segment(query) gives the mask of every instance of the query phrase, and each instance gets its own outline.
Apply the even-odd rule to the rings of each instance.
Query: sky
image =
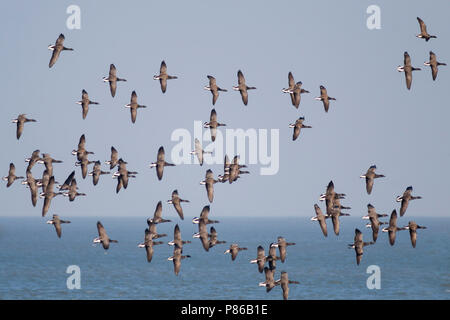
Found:
[[[450,63],[450,22],[444,15],[450,8],[449,1],[435,1],[432,6],[424,6],[422,1],[306,1],[131,1],[14,1],[0,4],[1,38],[2,89],[0,175],[7,175],[10,161],[16,165],[16,175],[25,175],[26,159],[37,149],[65,162],[53,165],[55,178],[60,184],[75,169],[79,190],[88,194],[70,203],[66,197],[54,198],[47,216],[152,216],[158,201],[163,201],[163,216],[176,217],[176,211],[165,202],[176,188],[181,198],[191,200],[183,206],[187,218],[198,216],[203,207],[209,204],[204,186],[199,184],[208,168],[217,176],[224,170],[221,164],[208,165],[188,164],[165,168],[162,182],[148,165],[155,160],[158,148],[164,146],[168,163],[172,148],[179,142],[170,140],[175,129],[185,129],[194,134],[194,121],[208,122],[212,108],[228,129],[279,129],[279,171],[273,175],[260,175],[261,164],[248,165],[250,173],[232,184],[215,184],[215,196],[211,208],[211,216],[314,216],[314,203],[324,206],[318,199],[331,179],[337,191],[348,195],[342,204],[353,208],[347,212],[354,216],[365,216],[369,202],[381,213],[389,213],[400,206],[395,200],[409,186],[424,199],[412,201],[406,214],[410,217],[448,217],[449,213],[444,201],[448,193],[450,149],[448,90],[450,82],[450,67],[440,67],[437,81],[432,81],[430,68],[423,65],[428,59],[430,50],[436,53],[438,61]],[[116,148],[130,171],[138,171],[137,178],[130,181],[128,188],[115,194],[116,181],[106,174],[94,188],[90,177],[83,179],[71,153],[83,133],[86,137],[86,149],[96,153],[88,158],[103,162],[109,158],[111,145]],[[0,216],[41,216],[43,199],[33,208],[28,189],[17,181],[8,189],[2,180]],[[299,110],[292,106],[288,95],[280,91],[286,87],[289,70],[310,94],[303,94]],[[409,51],[413,65],[423,70],[414,72],[411,91],[406,89],[404,75],[395,69],[403,63],[403,51]],[[60,33],[65,35],[65,45],[75,50],[62,52],[56,64],[50,70],[48,65],[51,55],[47,45],[53,44]],[[237,83],[237,70],[243,70],[248,85],[258,88],[249,92],[249,103],[245,107],[238,92],[231,90]],[[166,94],[162,94],[158,81],[153,80],[162,60],[166,61],[169,74],[178,76],[177,80],[169,80]],[[118,76],[129,80],[119,84],[114,99],[102,77],[107,76],[111,62],[115,64]],[[372,164],[377,166],[377,172],[387,177],[376,180],[371,196],[366,194],[364,179],[359,178]],[[134,89],[145,109],[139,109],[136,124],[131,123],[129,110],[124,108]],[[213,107],[210,93],[202,88],[208,84],[207,74],[216,77],[218,86],[226,89]],[[39,122],[26,124],[20,141],[15,138],[16,125],[10,122],[22,112]],[[86,120],[81,117],[80,97],[83,88],[101,105],[90,107]],[[365,10],[371,5],[379,5],[381,29],[369,30],[366,22],[370,15]],[[292,141],[292,130],[288,126],[302,115],[313,128],[303,130],[297,141]],[[70,15],[65,12],[71,4],[80,7],[80,29],[68,29],[66,22]],[[326,114],[321,102],[314,100],[319,94],[320,84],[335,98]],[[429,33],[438,37],[427,42],[414,36],[419,33],[418,16],[426,22]],[[44,166],[36,163],[32,174],[37,178],[41,177]]]

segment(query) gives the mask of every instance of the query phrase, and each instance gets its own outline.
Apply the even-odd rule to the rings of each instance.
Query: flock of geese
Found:
[[[59,195],[67,196],[70,201],[87,194],[79,192],[74,169],[68,176],[62,185],[57,182],[53,173],[53,164],[63,162],[53,158],[48,154],[35,150],[27,160],[26,177],[16,176],[14,163],[10,164],[8,175],[3,178],[9,188],[17,179],[25,179],[21,182],[29,188],[33,207],[37,205],[38,194],[43,199],[42,218],[49,212],[52,199]],[[262,245],[257,246],[257,257],[249,262],[257,264],[259,274],[265,272],[265,281],[259,283],[268,292],[277,286],[281,286],[284,300],[289,298],[289,284],[298,284],[298,281],[289,280],[287,272],[282,271],[279,280],[275,280],[276,261],[286,262],[287,246],[296,245],[279,235],[276,242],[270,243],[267,256]],[[364,242],[362,231],[355,229],[354,243],[348,245],[355,250],[357,265],[361,262],[364,247],[375,244],[381,225],[389,225],[381,230],[389,234],[389,244],[394,245],[397,231],[409,229],[412,246],[416,246],[417,230],[427,228],[411,221],[404,227],[397,227],[397,213],[395,209],[391,213],[389,223],[378,220],[388,214],[378,214],[373,205],[367,204],[368,214],[362,218],[371,221],[365,226],[372,229],[372,242]],[[318,204],[314,204],[315,216],[310,219],[318,222],[324,236],[328,236],[326,220],[331,218],[335,235],[339,235],[340,227],[340,217],[350,215],[341,211],[351,208],[341,205],[340,200],[345,198],[345,194],[335,192],[333,181],[330,181],[324,193],[318,199],[325,202],[326,210],[325,215]],[[215,178],[211,169],[207,170],[204,180],[199,183],[205,186],[208,200],[211,204],[214,199],[214,184],[227,182],[231,184],[250,171],[240,170],[247,167],[239,163],[239,156],[235,156],[231,162],[226,154],[224,161],[224,173]],[[82,179],[92,175],[93,186],[97,186],[101,175],[111,174],[111,171],[102,171],[102,162],[89,160],[88,156],[94,153],[86,149],[86,139],[84,133],[79,139],[78,147],[71,152],[77,159],[75,165],[81,167]],[[192,222],[198,225],[198,232],[192,237],[200,239],[203,249],[208,252],[214,246],[227,242],[219,239],[217,230],[211,225],[208,232],[207,225],[215,224],[220,221],[209,219],[210,205],[205,205],[198,217],[193,218]],[[162,217],[162,201],[158,201],[153,217],[148,219],[143,242],[137,246],[145,249],[148,263],[152,261],[154,250],[153,246],[164,243],[156,240],[168,235],[157,233],[157,224],[172,222]],[[129,178],[135,178],[139,172],[127,170],[127,162],[120,157],[118,152],[112,145],[110,159],[104,162],[112,170],[117,167],[117,171],[111,175],[117,180],[116,193],[128,186]],[[179,274],[182,260],[191,256],[183,254],[183,246],[191,241],[182,240],[179,224],[175,224],[173,238],[168,244],[174,247],[173,255],[167,259],[173,262],[175,275]],[[288,72],[288,88],[283,88],[281,92],[290,94],[292,105],[298,110],[302,94],[310,92],[302,88],[302,81],[295,82],[293,74]],[[162,145],[157,152],[156,161],[150,164],[149,168],[156,168],[157,179],[162,180],[165,167],[175,166],[166,161],[164,149]],[[49,68],[54,66],[63,50],[74,51],[64,46],[65,35],[60,34],[54,45],[48,47],[52,52]],[[108,77],[103,77],[103,81],[109,84],[111,96],[116,96],[117,82],[128,81],[118,77],[115,65],[111,63]],[[257,88],[247,86],[243,73],[240,69],[237,73],[238,85],[232,89],[239,91],[244,105],[248,104],[248,91]],[[385,176],[376,173],[376,166],[372,165],[361,177],[365,179],[366,194],[371,194],[375,180]],[[92,243],[100,243],[106,251],[111,244],[119,241],[110,239],[103,224],[97,221],[98,236]],[[410,185],[396,200],[401,203],[400,217],[404,216],[410,201],[421,197],[412,195],[413,189]],[[159,80],[162,93],[167,91],[167,81],[178,77],[167,74],[167,64],[162,60],[159,74],[154,76],[153,80]],[[409,55],[404,52],[404,66],[398,67],[398,71],[405,72],[407,89],[411,89],[412,71],[421,69],[412,67]],[[182,204],[190,201],[180,198],[178,190],[174,190],[167,204],[172,204],[180,219],[184,220]],[[218,86],[214,77],[208,74],[209,84],[203,88],[212,93],[212,106],[216,103],[220,92],[228,92]],[[204,128],[210,128],[212,141],[215,141],[217,128],[226,125],[218,122],[216,110],[212,109],[209,122],[204,123]],[[137,94],[133,90],[129,104],[124,105],[130,109],[132,123],[136,122],[137,110],[147,106],[139,104]],[[90,100],[87,92],[82,90],[81,100],[76,103],[82,106],[82,118],[86,119],[90,105],[96,105],[100,103]],[[17,124],[16,136],[19,140],[23,132],[25,123],[37,121],[21,114],[12,122]],[[325,112],[329,111],[330,101],[337,99],[328,96],[327,89],[320,85],[320,96],[314,99],[322,102]],[[61,237],[63,224],[70,223],[53,213],[53,218],[47,222],[55,227],[57,238]],[[302,128],[312,128],[302,123],[306,118],[300,117],[289,127],[294,129],[292,140],[298,139]],[[435,54],[430,51],[430,60],[424,64],[431,67],[433,80],[437,78],[438,66],[446,64],[437,62]],[[233,242],[224,253],[231,255],[231,260],[235,261],[240,251],[249,249]],[[190,154],[197,156],[201,167],[203,164],[203,155],[210,152],[202,150],[199,140],[195,139],[195,149]],[[436,36],[427,34],[425,23],[418,17],[421,32],[417,37],[428,41]],[[36,163],[46,165],[41,179],[32,177],[32,168]],[[94,169],[88,173],[91,163]]]

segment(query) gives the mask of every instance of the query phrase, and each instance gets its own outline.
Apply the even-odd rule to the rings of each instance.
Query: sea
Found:
[[[363,232],[364,241],[372,241],[371,229],[364,227],[367,221],[357,217],[341,217],[340,235],[335,235],[330,221],[328,221],[328,236],[324,237],[317,222],[305,217],[210,217],[221,221],[213,226],[218,233],[218,239],[226,241],[205,251],[199,239],[192,237],[199,227],[189,219],[157,224],[157,231],[168,235],[159,239],[165,243],[155,246],[152,262],[147,262],[145,250],[137,246],[144,238],[144,232],[147,227],[146,217],[60,217],[72,223],[62,225],[62,237],[58,238],[53,226],[45,223],[50,217],[0,217],[0,299],[15,300],[244,300],[283,300],[281,286],[277,286],[269,292],[258,284],[266,279],[249,260],[256,259],[258,245],[262,245],[267,254],[270,244],[280,236],[296,244],[288,247],[286,262],[276,261],[275,280],[279,279],[281,271],[286,271],[290,280],[297,280],[300,284],[290,284],[289,300],[448,300],[450,296],[450,218],[413,217],[417,223],[428,228],[419,230],[416,249],[412,247],[408,231],[399,231],[394,246],[389,245],[387,233],[380,232],[376,244],[365,247],[361,265],[356,265],[355,250],[347,246],[353,242],[355,227]],[[174,224],[179,224],[183,240],[193,241],[183,246],[183,254],[191,257],[182,260],[181,271],[175,276],[172,261],[166,259],[172,255],[173,247],[166,243],[173,239]],[[91,242],[97,235],[96,221],[101,221],[111,239],[119,240],[107,250]],[[225,252],[233,242],[249,249],[240,251],[235,261]],[[407,225],[408,217],[398,219],[399,226]]]

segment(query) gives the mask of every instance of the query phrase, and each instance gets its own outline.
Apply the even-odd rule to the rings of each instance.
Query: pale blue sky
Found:
[[[394,201],[410,184],[423,199],[412,202],[406,216],[449,216],[443,201],[447,195],[449,174],[446,168],[450,159],[448,119],[450,115],[447,93],[450,82],[450,67],[441,67],[437,80],[432,82],[430,68],[423,65],[432,49],[439,61],[450,63],[450,22],[444,14],[450,9],[449,1],[434,1],[432,7],[420,1],[266,1],[56,1],[17,1],[0,4],[2,76],[0,82],[2,90],[0,167],[2,176],[7,174],[10,161],[16,165],[18,175],[25,175],[25,159],[37,148],[65,162],[53,165],[56,179],[61,183],[74,168],[75,158],[71,153],[82,133],[86,135],[88,150],[96,152],[90,160],[108,160],[112,144],[128,163],[128,169],[140,172],[127,189],[115,194],[116,181],[103,175],[95,188],[90,178],[82,179],[80,169],[76,168],[76,178],[81,192],[89,194],[70,203],[67,198],[55,198],[47,215],[57,214],[61,216],[152,215],[157,202],[169,199],[173,189],[178,189],[180,196],[192,202],[184,206],[187,220],[197,215],[208,202],[204,186],[199,185],[209,167],[216,176],[222,172],[222,165],[186,165],[166,168],[162,182],[157,180],[155,171],[147,166],[156,159],[157,149],[163,144],[168,154],[175,143],[169,139],[174,129],[185,128],[193,132],[194,121],[208,121],[212,107],[211,94],[202,88],[208,83],[207,74],[216,76],[218,85],[229,90],[221,95],[215,106],[220,121],[232,128],[280,129],[280,169],[276,176],[260,176],[258,164],[249,166],[251,173],[233,184],[216,184],[212,213],[217,216],[313,216],[314,205],[330,180],[334,180],[336,191],[348,194],[343,204],[353,207],[349,212],[353,217],[365,215],[369,201],[381,212],[389,213],[400,205]],[[32,208],[29,190],[17,182],[9,188],[0,186],[1,216],[41,215],[42,199]],[[310,93],[303,95],[299,110],[291,105],[289,96],[280,91],[287,86],[287,75],[290,70]],[[63,52],[53,69],[47,68],[51,53],[46,46],[54,43],[60,32],[66,36],[65,46],[75,48],[74,52]],[[403,51],[409,51],[413,65],[423,69],[413,74],[412,90],[406,90],[404,74],[397,72],[396,66],[403,64]],[[372,195],[366,195],[364,181],[358,177],[373,163],[386,178],[376,181]],[[249,105],[243,106],[239,93],[230,90],[237,84],[236,71],[243,70],[248,84],[258,88],[249,93]],[[111,98],[108,85],[101,80],[108,74],[110,62],[116,65],[119,76],[129,81],[119,84],[115,98]],[[153,80],[162,60],[166,60],[169,74],[177,75],[180,79],[169,81],[166,94],[162,95],[158,81]],[[69,30],[66,26],[66,7],[75,3],[81,7],[81,30]],[[366,9],[371,3],[381,7],[381,30],[368,30]],[[136,124],[131,124],[129,110],[124,108],[133,90],[137,91],[139,102],[149,107],[139,110]],[[15,139],[15,125],[9,121],[23,112],[39,122],[27,124],[20,140]],[[74,103],[80,99],[82,89],[86,89],[92,99],[102,105],[91,107],[86,120],[82,119],[80,106]],[[325,114],[321,102],[315,101],[322,83],[337,100],[331,102],[330,111]],[[292,130],[287,127],[300,116],[305,116],[305,123],[314,127],[303,131],[297,141],[292,141]],[[426,42],[414,36],[419,33],[417,15],[427,23],[429,33],[439,37]],[[163,215],[176,217],[175,209],[163,203]],[[36,178],[41,176],[44,165],[37,164],[32,171]]]

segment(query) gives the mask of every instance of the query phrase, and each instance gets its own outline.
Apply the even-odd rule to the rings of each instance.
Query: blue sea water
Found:
[[[361,264],[357,267],[354,250],[346,246],[353,241],[355,227],[363,232],[365,241],[371,241],[371,230],[364,227],[366,221],[355,217],[341,217],[341,235],[335,236],[328,221],[329,234],[327,238],[323,236],[317,223],[305,217],[293,218],[213,217],[221,221],[215,227],[221,240],[226,240],[226,244],[217,245],[206,252],[201,245],[200,240],[191,238],[198,228],[187,219],[157,225],[158,233],[167,233],[167,237],[161,239],[165,244],[156,246],[151,264],[147,262],[145,250],[137,247],[138,243],[143,241],[147,218],[140,217],[100,217],[111,239],[117,239],[119,243],[113,243],[107,252],[99,245],[93,246],[92,239],[97,236],[96,223],[98,219],[89,217],[61,217],[73,223],[63,225],[62,239],[58,239],[53,226],[46,224],[46,218],[30,217],[1,217],[0,222],[0,299],[191,299],[195,300],[250,299],[283,299],[280,285],[268,292],[257,284],[264,280],[264,273],[258,273],[256,265],[248,263],[255,258],[257,245],[262,245],[267,253],[270,243],[276,241],[277,236],[284,236],[288,242],[296,242],[295,246],[289,246],[285,263],[277,262],[275,280],[280,278],[280,271],[288,271],[289,279],[301,282],[290,286],[289,300],[305,300],[314,299],[433,299],[446,300],[450,298],[450,257],[449,253],[450,235],[450,218],[415,218],[416,223],[429,227],[424,230],[418,230],[417,248],[412,248],[407,230],[399,232],[394,246],[389,246],[387,234],[380,233],[376,244],[365,248]],[[173,239],[173,229],[176,222],[180,225],[183,239],[193,242],[184,246],[183,253],[192,257],[183,260],[179,276],[174,275],[172,262],[167,260],[174,248],[165,243]],[[69,275],[66,271],[69,265],[78,265],[81,271],[81,289],[68,289],[66,282]],[[366,284],[369,274],[366,269],[371,265],[379,266],[381,273],[381,288],[369,290]],[[233,241],[249,250],[239,252],[237,259],[232,262],[230,256],[223,253]],[[398,220],[399,225],[408,224],[404,217]]]

